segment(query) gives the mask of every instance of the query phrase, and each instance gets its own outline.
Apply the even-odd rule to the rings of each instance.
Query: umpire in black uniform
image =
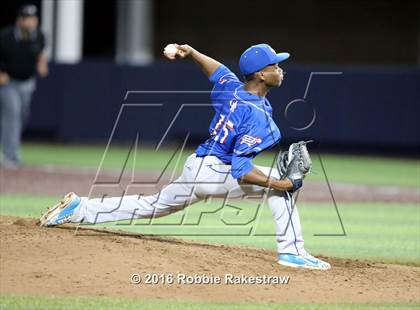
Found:
[[[47,61],[43,53],[45,45],[45,40],[44,36],[38,27],[39,22],[38,17],[38,11],[36,6],[28,4],[21,7],[18,12],[15,25],[4,28],[0,33],[0,139],[2,147],[3,157],[1,165],[7,168],[13,168],[18,166],[21,161],[19,151],[22,131],[29,114],[31,97],[35,89],[35,77],[36,73],[43,77],[48,74],[48,68]]]

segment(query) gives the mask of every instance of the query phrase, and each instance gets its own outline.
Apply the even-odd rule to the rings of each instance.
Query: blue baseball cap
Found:
[[[289,58],[290,54],[285,52],[281,53],[276,53],[272,47],[267,44],[257,44],[259,45],[254,45],[245,50],[241,56],[239,62],[240,69],[243,75],[248,75],[258,71],[269,65],[275,64],[283,61]]]

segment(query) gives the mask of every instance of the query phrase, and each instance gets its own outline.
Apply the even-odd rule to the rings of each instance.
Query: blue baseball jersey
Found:
[[[268,100],[264,97],[260,97],[244,90],[244,84],[238,79],[236,75],[225,66],[221,65],[209,78],[214,85],[211,95],[212,104],[215,110],[215,115],[211,122],[209,129],[210,137],[196,149],[197,156],[201,157],[209,155],[215,156],[225,163],[232,165],[231,173],[233,177],[237,179],[245,175],[252,170],[253,166],[252,159],[261,152],[271,147],[279,142],[281,138],[281,134],[279,129],[272,118],[272,108]]]

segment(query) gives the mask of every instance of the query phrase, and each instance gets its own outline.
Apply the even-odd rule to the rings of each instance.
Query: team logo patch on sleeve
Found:
[[[244,135],[240,140],[240,144],[245,144],[249,146],[250,147],[256,144],[258,144],[262,142],[262,139],[259,137],[255,137],[248,135]]]

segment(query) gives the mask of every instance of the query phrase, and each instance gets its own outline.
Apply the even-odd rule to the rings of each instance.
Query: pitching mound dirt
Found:
[[[420,302],[420,267],[393,265],[324,257],[334,267],[329,271],[300,270],[279,266],[275,260],[275,253],[269,250],[206,244],[159,237],[136,235],[125,235],[80,229],[75,233],[75,227],[45,228],[38,227],[35,220],[12,217],[0,217],[1,255],[1,277],[0,294],[84,295],[138,298],[155,298],[184,300],[231,301],[318,302]],[[201,275],[220,277],[222,284],[186,284],[180,283],[151,285],[144,283],[146,274],[171,275],[184,274],[188,276]],[[284,276],[289,277],[288,284],[224,284],[226,274],[250,276],[271,277]],[[130,279],[133,272],[143,276],[142,284],[132,284]]]

